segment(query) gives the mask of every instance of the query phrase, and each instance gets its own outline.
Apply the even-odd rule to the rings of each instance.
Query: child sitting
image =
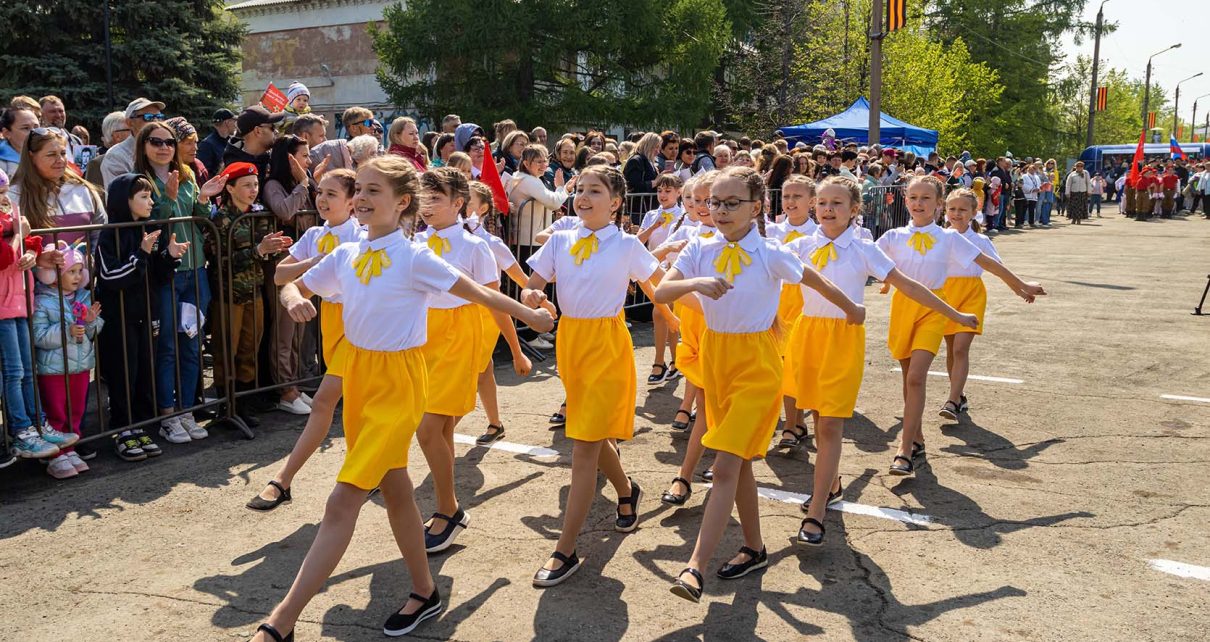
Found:
[[[85,253],[77,246],[69,246],[60,241],[59,250],[63,253],[64,263],[61,268],[36,268],[35,273],[38,280],[47,287],[38,287],[33,318],[34,343],[37,349],[37,384],[48,423],[58,432],[79,434],[86,404],[91,371],[95,363],[93,340],[104,324],[99,317],[100,306],[91,302]],[[64,445],[48,467],[49,474],[57,479],[73,478],[79,472],[69,445]],[[88,470],[81,459],[82,470]]]
[[[293,81],[286,89],[287,106],[283,109],[286,116],[277,127],[282,135],[290,132],[293,124],[301,115],[312,113],[309,104],[310,95],[308,87],[297,81]]]

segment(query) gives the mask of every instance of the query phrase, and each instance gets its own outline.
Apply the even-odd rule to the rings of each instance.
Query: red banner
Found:
[[[260,104],[272,113],[284,111],[288,103],[286,95],[272,83],[270,83],[260,99]]]

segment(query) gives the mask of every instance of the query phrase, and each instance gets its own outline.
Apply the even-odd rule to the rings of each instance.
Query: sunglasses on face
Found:
[[[359,124],[363,126],[368,128],[372,128],[374,126],[374,122],[373,119],[367,119],[365,120],[360,122]]]
[[[178,142],[174,139],[169,139],[153,137],[148,137],[146,141],[154,147],[161,148],[175,148]]]
[[[135,117],[140,118],[146,122],[156,121],[160,121],[165,119],[165,115],[161,113],[147,113]]]

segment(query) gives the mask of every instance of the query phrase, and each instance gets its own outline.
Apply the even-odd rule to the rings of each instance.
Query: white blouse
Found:
[[[811,236],[798,239],[785,246],[807,265],[816,265],[812,257],[823,247],[829,258],[822,269],[815,267],[822,275],[833,283],[856,303],[862,304],[868,276],[883,281],[896,265],[874,242],[860,238],[858,228],[849,227],[834,240],[829,238],[820,230]],[[802,315],[810,317],[835,318],[846,318],[845,313],[812,288],[802,286],[804,304]],[[834,255],[826,249],[829,244],[833,245]]]
[[[887,231],[876,243],[881,250],[895,262],[896,267],[909,277],[921,283],[931,290],[940,290],[949,274],[950,263],[965,267],[969,266],[981,253],[980,249],[956,231],[941,228],[933,222],[921,228],[910,223],[906,226]],[[912,244],[915,234],[921,234],[923,254]]]
[[[526,261],[533,271],[547,281],[557,283],[558,302],[564,316],[575,318],[600,318],[617,316],[623,306],[630,281],[647,281],[658,267],[657,261],[635,236],[624,233],[611,224],[595,232],[581,225],[569,230],[557,232]],[[597,249],[577,266],[577,257],[572,255],[572,249],[580,240],[596,235]]]
[[[989,257],[998,262],[1002,261],[990,239],[986,236],[968,228],[962,235]],[[950,277],[981,277],[984,271],[976,262],[964,266],[952,261],[948,268]]]
[[[461,224],[455,224],[439,231],[431,227],[416,235],[415,242],[426,246],[445,261],[475,282],[482,285],[499,281],[499,271],[494,257],[487,243],[466,230]],[[438,309],[450,309],[469,305],[471,302],[444,291],[430,301],[430,307]]]

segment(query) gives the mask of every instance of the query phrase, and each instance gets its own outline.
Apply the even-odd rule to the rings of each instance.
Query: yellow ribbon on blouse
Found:
[[[337,237],[330,232],[327,232],[317,240],[317,249],[320,254],[329,254],[336,249],[339,244]]]
[[[810,260],[817,270],[821,271],[827,266],[830,261],[836,261],[838,258],[838,254],[833,242],[830,242],[825,245],[818,248],[811,253]]]
[[[391,262],[384,249],[369,250],[357,257],[354,262],[355,273],[363,285],[368,285],[371,279],[381,275],[383,269],[390,267]]]
[[[572,247],[569,253],[575,258],[575,264],[578,266],[591,257],[599,248],[599,241],[594,233],[584,237],[579,238]]]
[[[427,243],[428,247],[436,254],[442,257],[444,253],[450,251],[451,247],[449,240],[445,238],[440,237],[435,233],[428,238]]]
[[[788,233],[787,233],[783,241],[783,244],[788,244],[797,239],[806,236],[800,232],[796,230],[792,230]]]
[[[928,251],[932,249],[935,244],[935,240],[930,234],[922,232],[915,232],[910,238],[908,242],[909,246],[923,256],[927,254]]]
[[[743,266],[752,264],[752,260],[746,251],[735,242],[730,242],[724,248],[715,263],[715,267],[718,272],[724,276],[728,282],[734,283],[735,276],[741,273]]]
[[[715,231],[711,231],[699,234],[699,238],[709,239],[713,238],[715,235]]]
[[[674,217],[674,213],[671,211],[661,211],[660,227],[665,227],[669,226],[673,223]]]

